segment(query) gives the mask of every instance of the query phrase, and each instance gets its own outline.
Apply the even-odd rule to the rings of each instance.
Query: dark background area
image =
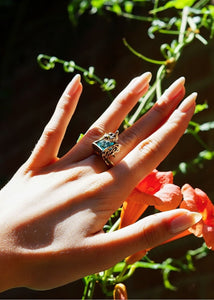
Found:
[[[110,13],[103,16],[85,14],[79,20],[78,26],[74,27],[69,20],[67,10],[68,1],[48,1],[13,0],[0,2],[0,19],[1,33],[0,56],[0,110],[1,114],[0,123],[1,132],[0,145],[0,183],[2,187],[28,157],[50,117],[63,90],[74,74],[64,72],[61,65],[57,65],[55,69],[46,72],[38,66],[36,59],[39,53],[52,55],[65,60],[73,60],[79,65],[86,68],[94,65],[96,74],[102,78],[114,78],[117,82],[117,88],[112,92],[115,96],[132,78],[146,71],[151,71],[155,77],[156,67],[141,60],[129,52],[122,42],[123,36],[136,49],[145,55],[157,59],[162,59],[158,46],[167,40],[165,36],[150,40],[147,35],[147,24],[138,21],[122,19]],[[163,287],[161,271],[145,270],[139,270],[127,283],[130,298],[162,298],[166,299],[179,298],[214,298],[214,290],[213,253],[210,252],[207,257],[196,262],[196,271],[188,273],[176,273],[171,276],[172,281],[178,288],[177,292],[168,291]],[[186,77],[187,94],[194,91],[199,92],[198,103],[208,102],[210,108],[196,116],[195,120],[201,123],[214,120],[213,101],[214,63],[214,44],[213,39],[206,47],[197,41],[185,50],[173,73],[164,82],[166,87],[181,75]],[[76,112],[69,127],[61,149],[61,154],[65,153],[76,141],[80,133],[86,131],[88,127],[104,110],[110,103],[108,96],[102,92],[98,85],[90,86],[83,81],[84,90]],[[83,285],[80,280],[66,286],[49,291],[33,291],[23,288],[10,290],[1,294],[0,298],[81,298]],[[171,170],[176,168],[179,162],[195,158],[198,152],[203,150],[199,144],[190,136],[185,136],[165,161],[161,165],[159,169]],[[210,198],[214,200],[213,181],[213,161],[205,163],[204,169],[184,175],[175,178],[175,183],[181,185],[187,182],[204,190]],[[151,253],[151,258],[158,262],[170,257],[182,257],[188,249],[194,249],[202,244],[202,240],[193,237],[189,237],[155,249]],[[212,147],[214,146],[213,131],[203,135],[204,140]],[[98,289],[94,295],[99,298],[103,296]]]

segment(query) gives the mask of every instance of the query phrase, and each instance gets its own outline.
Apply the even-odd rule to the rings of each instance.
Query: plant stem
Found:
[[[151,59],[145,56],[138,52],[129,45],[125,38],[123,40],[124,45],[135,55],[140,58],[148,62],[160,65],[165,65],[166,63],[166,62],[164,59],[163,61]]]
[[[140,115],[142,110],[147,102],[150,98],[151,97],[152,97],[155,91],[156,87],[156,81],[151,87],[149,91],[147,93],[143,99],[140,103],[138,107],[128,122],[130,126],[133,125]]]
[[[82,300],[88,299],[92,299],[93,297],[94,290],[95,286],[95,278],[93,276],[89,276],[89,277],[84,278],[85,282],[84,292],[83,293]]]
[[[178,43],[181,44],[185,43],[184,42],[184,37],[186,29],[187,24],[187,20],[189,12],[189,8],[188,7],[184,7],[183,11],[182,12],[182,17],[180,31],[178,39]]]
[[[120,222],[120,218],[118,218],[116,222],[114,224],[109,231],[109,233],[115,231],[118,227]]]
[[[93,69],[91,66],[88,70],[82,67],[75,64],[75,62],[71,61],[66,61],[55,57],[47,56],[49,55],[39,54],[37,58],[38,63],[40,67],[46,70],[52,69],[54,68],[56,63],[62,64],[65,72],[72,72],[75,70],[79,71],[84,74],[83,75],[85,79],[88,83],[92,84],[96,82],[100,85],[101,89],[105,91],[108,95],[111,101],[113,99],[112,95],[109,90],[114,88],[114,83],[112,87],[110,89],[106,82],[93,73]],[[110,82],[110,80],[106,79],[108,82]],[[113,80],[111,79],[111,81],[115,81]],[[92,71],[89,70],[92,69]]]

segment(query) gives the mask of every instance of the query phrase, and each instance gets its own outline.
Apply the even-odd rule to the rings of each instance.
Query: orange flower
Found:
[[[172,172],[161,172],[154,170],[138,184],[126,200],[124,201],[121,213],[121,219],[119,227],[120,228],[124,227],[133,223],[140,217],[149,205],[155,206],[158,210],[163,211],[170,210],[176,208],[180,203],[182,199],[181,191],[179,187],[173,184],[173,176]],[[142,250],[126,258],[126,264],[132,264],[139,260],[146,254],[147,250]]]
[[[133,223],[139,218],[149,205],[155,206],[158,210],[163,211],[169,210],[173,209],[177,207],[181,201],[182,195],[179,187],[173,184],[173,175],[171,171],[167,172],[161,172],[154,170],[138,184],[126,200],[124,201],[121,213],[121,217],[120,228],[124,227]]]
[[[195,236],[200,237],[204,236],[203,237],[206,243],[207,247],[208,247],[213,250],[214,250],[214,206],[213,204],[206,194],[201,190],[197,188],[193,189],[189,184],[185,184],[182,188],[183,200],[180,206],[182,208],[201,213],[202,217],[202,220],[195,225],[190,228],[189,231],[193,233]]]

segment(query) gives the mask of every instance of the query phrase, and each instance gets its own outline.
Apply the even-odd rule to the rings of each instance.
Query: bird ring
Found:
[[[118,129],[115,133],[109,132],[111,133],[105,133],[100,139],[93,142],[92,145],[94,150],[97,155],[101,156],[107,166],[112,167],[113,165],[113,164],[110,159],[110,157],[115,157],[115,153],[119,152],[120,150],[120,145],[121,144],[117,143],[119,133]]]

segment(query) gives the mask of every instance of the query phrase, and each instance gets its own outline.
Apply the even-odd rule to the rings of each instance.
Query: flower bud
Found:
[[[119,283],[115,285],[113,293],[113,298],[114,300],[118,299],[122,299],[124,300],[128,299],[126,287],[123,283]]]

